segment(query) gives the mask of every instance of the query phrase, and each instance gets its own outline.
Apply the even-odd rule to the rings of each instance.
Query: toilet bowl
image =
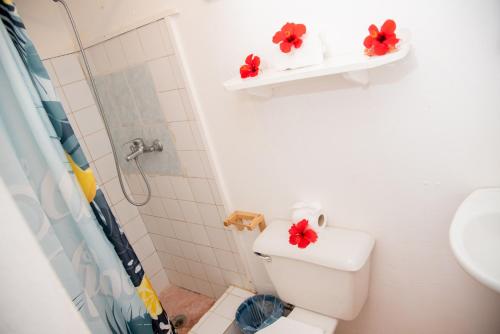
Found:
[[[371,236],[363,232],[340,228],[326,227],[318,232],[318,240],[306,248],[302,249],[290,244],[288,231],[292,223],[288,221],[278,220],[273,222],[258,236],[253,245],[253,250],[255,254],[262,258],[266,270],[280,299],[295,306],[293,310],[286,318],[282,317],[274,323],[258,332],[262,334],[284,334],[288,333],[299,334],[333,334],[339,320],[353,320],[360,312],[368,296],[370,271],[370,258],[375,242]]]
[[[299,334],[334,334],[338,321],[335,319],[297,307],[295,307],[288,317],[282,317],[271,325],[257,332],[260,334],[286,334],[290,333]]]

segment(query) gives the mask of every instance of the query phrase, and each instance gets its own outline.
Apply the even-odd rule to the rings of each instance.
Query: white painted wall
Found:
[[[370,299],[357,320],[340,325],[339,334],[399,334],[403,333],[456,334],[495,334],[500,332],[500,297],[477,283],[460,269],[450,251],[447,238],[448,227],[456,207],[472,189],[500,185],[500,114],[497,109],[500,104],[500,4],[493,0],[475,2],[462,0],[403,2],[394,0],[337,2],[327,1],[264,1],[198,0],[142,1],[139,7],[134,1],[94,0],[85,2],[85,11],[75,13],[81,29],[96,36],[106,29],[154,12],[170,4],[180,10],[177,26],[197,95],[202,118],[225,190],[227,208],[263,211],[268,219],[287,217],[290,205],[297,200],[316,200],[323,204],[333,224],[367,231],[378,239],[374,256]],[[327,33],[331,54],[360,47],[369,23],[381,24],[389,16],[412,31],[414,48],[409,58],[401,63],[371,71],[372,83],[367,89],[355,86],[338,77],[311,80],[277,89],[274,99],[262,100],[225,92],[221,82],[238,74],[238,68],[247,54],[253,51],[265,56],[276,47],[271,42],[272,34],[287,20],[305,23]],[[21,13],[30,11],[32,0],[18,0]],[[33,36],[38,45],[48,44],[49,40]],[[73,0],[69,5],[84,6]]]

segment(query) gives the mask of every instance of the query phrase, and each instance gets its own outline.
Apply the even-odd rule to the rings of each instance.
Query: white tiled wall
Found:
[[[157,290],[161,290],[169,284],[167,277],[151,238],[147,231],[142,218],[137,208],[129,204],[125,199],[119,184],[109,141],[105,131],[104,126],[95,104],[91,91],[87,82],[77,54],[71,54],[55,58],[44,60],[44,64],[47,69],[70,122],[91,166],[99,186],[103,191],[114,214],[142,263],[145,270]]]
[[[224,208],[190,99],[168,31],[168,25],[163,19],[124,34],[88,49],[92,72],[97,75],[119,71],[131,66],[146,62],[151,72],[161,106],[164,112],[166,123],[173,136],[182,168],[182,175],[149,175],[153,196],[149,204],[138,209],[128,204],[121,193],[113,163],[110,145],[76,55],[69,55],[45,61],[64,104],[68,106],[67,112],[101,185],[121,224],[143,264],[145,269],[159,289],[168,282],[213,297],[219,297],[231,285],[248,287],[243,265],[231,232],[222,225],[227,213]],[[139,174],[128,174],[127,179],[130,191],[137,200],[145,199],[146,189]]]

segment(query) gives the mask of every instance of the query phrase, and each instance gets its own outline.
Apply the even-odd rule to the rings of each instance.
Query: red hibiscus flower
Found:
[[[245,60],[245,64],[240,67],[240,74],[241,78],[255,77],[259,74],[260,58],[257,56],[253,56],[255,55],[251,54],[247,56]]]
[[[308,225],[308,220],[304,219],[297,223],[298,224],[293,224],[289,230],[290,237],[289,238],[289,243],[292,245],[298,245],[299,248],[305,248],[311,243],[315,243],[317,240],[317,233],[312,229]]]
[[[306,32],[306,27],[304,24],[286,23],[281,29],[281,30],[276,33],[273,38],[273,43],[277,44],[280,43],[280,48],[282,52],[287,53],[291,51],[292,46],[299,49],[303,42],[301,38]]]
[[[399,41],[395,34],[396,24],[393,20],[390,19],[385,21],[380,30],[373,24],[369,26],[369,31],[370,35],[365,38],[364,43],[365,48],[366,46],[365,53],[370,56],[378,55],[376,56],[384,55],[389,52],[394,50],[396,45]]]

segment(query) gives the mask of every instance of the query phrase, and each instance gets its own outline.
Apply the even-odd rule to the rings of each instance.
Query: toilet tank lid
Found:
[[[374,246],[375,241],[373,237],[364,232],[346,229],[342,228],[328,227],[318,231],[318,240],[304,249],[289,244],[289,235],[288,231],[292,224],[290,221],[279,220],[275,220],[258,236],[253,245],[253,251],[266,255],[283,257],[311,263],[342,271],[357,271],[361,269],[369,257]]]

